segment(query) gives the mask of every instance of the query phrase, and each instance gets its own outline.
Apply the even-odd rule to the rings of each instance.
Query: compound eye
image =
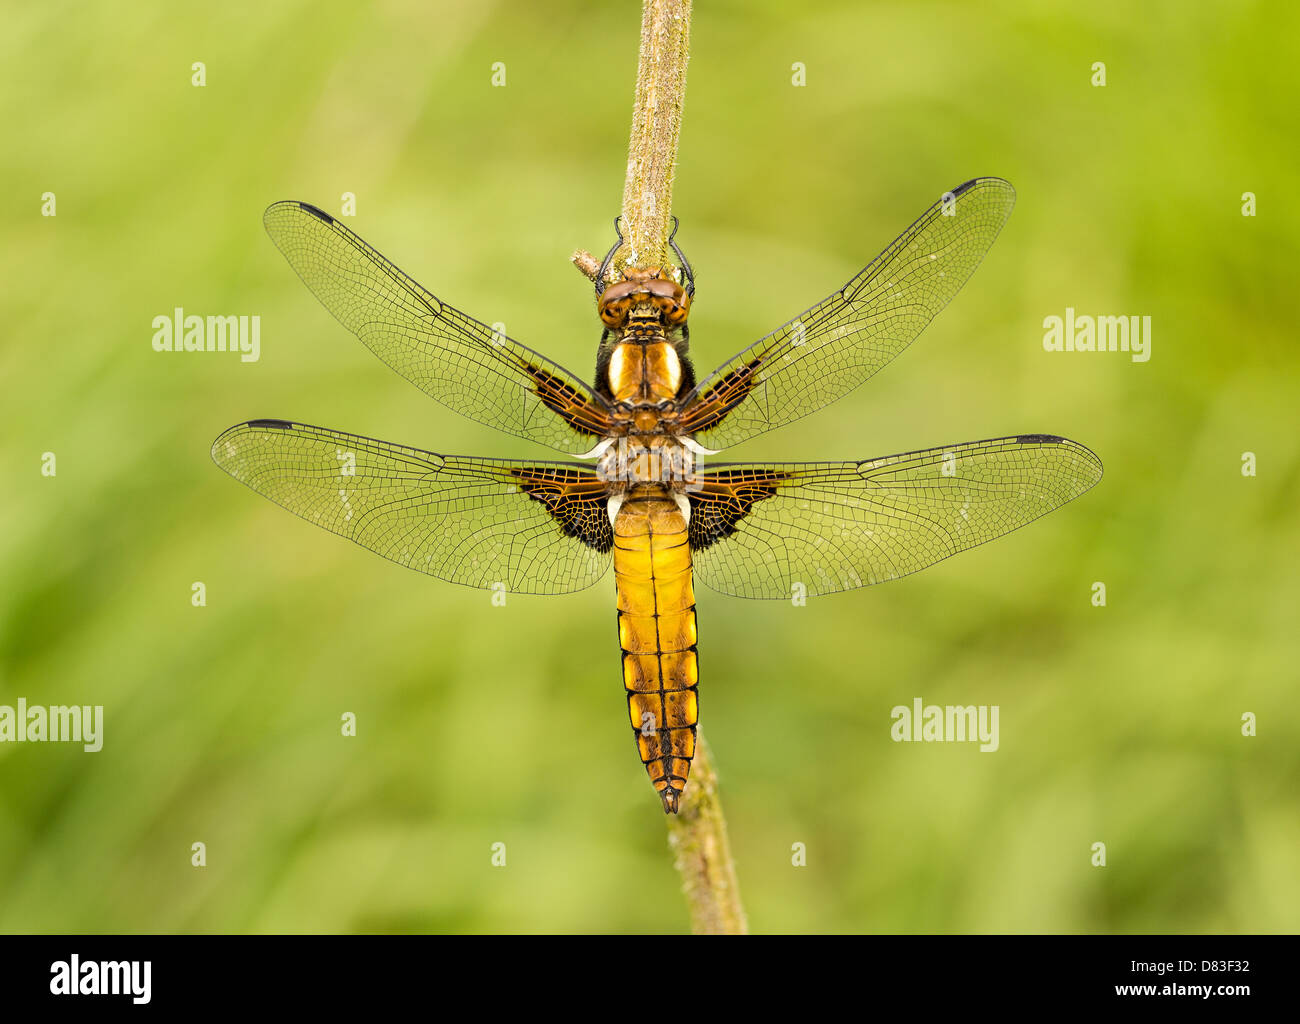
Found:
[[[689,305],[672,302],[666,311],[665,318],[670,324],[677,326],[682,324],[687,320],[689,309]]]
[[[619,327],[625,319],[628,303],[627,299],[615,299],[606,303],[601,304],[599,314],[602,322],[611,327]]]

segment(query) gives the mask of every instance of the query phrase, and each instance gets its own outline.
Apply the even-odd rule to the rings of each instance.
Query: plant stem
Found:
[[[699,731],[695,758],[678,814],[668,816],[669,843],[674,855],[674,864],[682,878],[695,934],[747,934],[748,927],[741,901],[718,790],[718,781],[703,734]]]
[[[620,280],[623,266],[673,265],[668,244],[671,223],[672,189],[684,99],[689,43],[691,0],[644,0],[636,91],[620,225],[624,241],[607,274],[611,281]],[[589,278],[594,280],[601,261],[586,250],[575,250],[570,260]]]
[[[622,226],[627,264],[642,266],[670,262],[668,241],[671,221],[672,190],[685,94],[691,10],[691,0],[644,0],[637,81],[622,209]]]

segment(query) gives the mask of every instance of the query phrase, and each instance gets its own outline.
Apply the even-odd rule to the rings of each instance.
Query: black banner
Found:
[[[673,937],[593,937],[283,936],[9,936],[0,939],[0,990],[6,1010],[136,1013],[257,1009],[329,1010],[445,1005],[448,998],[493,1012],[516,1001],[533,1004],[561,990],[569,1001],[614,1006],[603,993],[622,990],[621,1004],[662,997],[665,988],[689,992],[692,1002],[787,995],[820,1015],[831,1010],[825,999],[840,995],[869,1014],[876,1008],[928,1014],[934,1011],[1116,1007],[1243,1013],[1295,1004],[1295,936],[965,936],[760,937],[706,945]]]

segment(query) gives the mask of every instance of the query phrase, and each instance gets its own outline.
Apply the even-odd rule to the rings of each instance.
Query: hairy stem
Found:
[[[672,189],[685,91],[692,0],[644,0],[636,90],[620,226],[624,240],[608,272],[608,282],[619,280],[623,266],[674,265],[668,242],[671,233]],[[586,250],[576,250],[570,260],[589,278],[595,280],[601,260]]]
[[[718,780],[702,732],[698,735],[696,754],[678,814],[668,816],[669,842],[689,906],[693,932],[697,934],[747,934],[748,927],[741,901],[718,790]]]
[[[644,0],[637,81],[622,209],[625,262],[635,266],[670,263],[668,240],[671,229],[672,190],[685,94],[691,8],[691,0]]]

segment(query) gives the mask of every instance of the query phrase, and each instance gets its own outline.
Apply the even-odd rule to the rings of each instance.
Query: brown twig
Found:
[[[598,274],[601,261],[587,250],[579,249],[571,253],[570,260],[589,280],[595,281]]]
[[[678,814],[668,816],[669,844],[674,854],[674,864],[681,876],[691,915],[693,932],[697,934],[747,934],[748,927],[741,901],[718,790],[718,779],[713,767],[710,752],[702,733],[698,734],[696,754]]]
[[[622,209],[623,250],[628,264],[640,266],[670,262],[668,240],[670,232],[672,190],[685,92],[691,10],[691,0],[644,0],[637,83]]]
[[[620,225],[624,242],[612,262],[608,276],[617,281],[623,266],[674,266],[668,242],[670,236],[672,191],[685,91],[692,0],[644,0],[636,91]],[[571,260],[590,280],[595,280],[601,261],[585,249],[573,252]]]

